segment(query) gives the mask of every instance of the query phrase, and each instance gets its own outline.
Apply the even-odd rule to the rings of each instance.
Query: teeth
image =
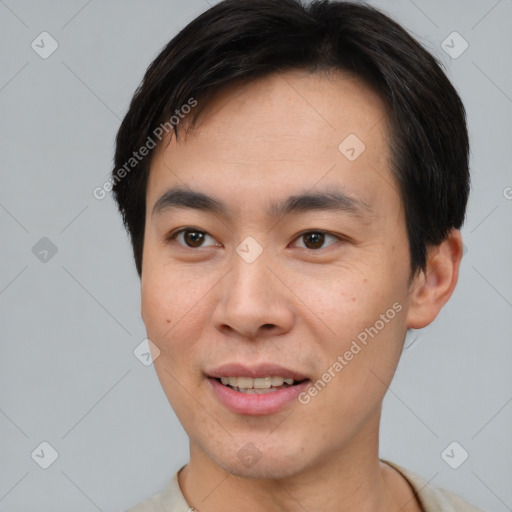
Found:
[[[291,378],[285,378],[278,376],[270,376],[261,378],[241,377],[226,377],[224,376],[220,378],[222,385],[229,385],[230,387],[237,388],[244,390],[266,390],[275,387],[279,387],[284,384],[289,385],[293,385],[295,381]]]
[[[254,388],[254,379],[249,377],[238,377],[236,378],[237,382],[236,386],[240,388],[246,388],[244,389]]]
[[[274,376],[271,378],[271,382],[272,386],[281,386],[283,383],[285,379],[282,377]]]
[[[271,377],[267,377],[263,378],[255,378],[254,380],[253,387],[256,389],[267,389],[271,387],[272,385],[271,381]],[[238,386],[241,387],[246,387],[244,386]]]

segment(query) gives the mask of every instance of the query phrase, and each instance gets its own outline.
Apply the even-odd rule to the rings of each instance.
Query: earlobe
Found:
[[[410,287],[410,301],[407,316],[407,327],[415,329],[423,328],[432,322],[437,316],[441,309],[451,296],[457,283],[463,247],[460,231],[453,228],[446,239],[439,246],[432,246],[428,248],[426,270],[418,273]]]

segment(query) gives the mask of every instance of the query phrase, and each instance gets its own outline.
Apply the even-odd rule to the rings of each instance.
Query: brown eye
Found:
[[[204,233],[196,231],[186,231],[182,234],[184,235],[183,237],[186,244],[191,247],[199,247],[203,243],[204,237]]]
[[[312,232],[303,235],[303,239],[305,242],[306,247],[310,249],[316,249],[320,248],[323,244],[325,239],[325,237],[323,233],[316,232]]]
[[[179,245],[190,248],[197,248],[207,246],[220,246],[211,236],[206,233],[199,230],[193,229],[182,229],[169,236],[169,241],[176,239]],[[213,243],[206,244],[204,243],[209,237],[213,242]]]
[[[334,240],[333,242],[327,245],[331,245],[340,239],[325,232],[319,231],[310,231],[302,234],[298,239],[302,241],[304,248],[308,249],[317,250],[323,248],[326,238],[330,238]]]

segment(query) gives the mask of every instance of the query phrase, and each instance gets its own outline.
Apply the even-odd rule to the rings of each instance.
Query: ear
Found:
[[[458,278],[459,269],[463,251],[462,237],[459,230],[453,229],[440,245],[428,247],[426,270],[418,273],[415,277],[410,287],[410,299],[407,317],[407,327],[415,329],[423,328],[432,322],[454,291]]]

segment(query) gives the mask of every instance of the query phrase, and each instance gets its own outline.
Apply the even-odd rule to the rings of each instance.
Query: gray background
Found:
[[[209,6],[205,0],[99,1],[70,1],[0,0],[0,138],[1,156],[0,221],[0,342],[0,511],[120,511],[161,490],[173,473],[188,459],[187,438],[169,406],[152,367],[145,367],[132,352],[146,336],[140,313],[139,281],[133,264],[129,242],[112,199],[96,200],[91,191],[104,183],[111,166],[115,133],[146,67],[177,30]],[[472,147],[472,194],[463,234],[467,251],[463,258],[459,285],[453,297],[433,325],[408,337],[402,361],[384,403],[381,456],[416,471],[435,485],[448,487],[487,511],[502,512],[512,509],[512,384],[510,375],[512,314],[511,231],[512,196],[511,151],[512,78],[510,64],[512,4],[511,0],[453,1],[372,1],[406,26],[444,63],[467,108]],[[457,470],[448,466],[440,454],[454,440],[470,455]],[[449,57],[441,43],[456,30],[470,46],[457,58]],[[46,30],[60,46],[45,60],[30,45]],[[46,440],[59,454],[48,470],[39,467],[51,454],[38,446]],[[461,50],[463,41],[450,37],[446,43],[452,53]],[[49,243],[43,237],[50,239],[58,252],[41,253]],[[456,446],[451,459],[460,461],[462,450]]]

